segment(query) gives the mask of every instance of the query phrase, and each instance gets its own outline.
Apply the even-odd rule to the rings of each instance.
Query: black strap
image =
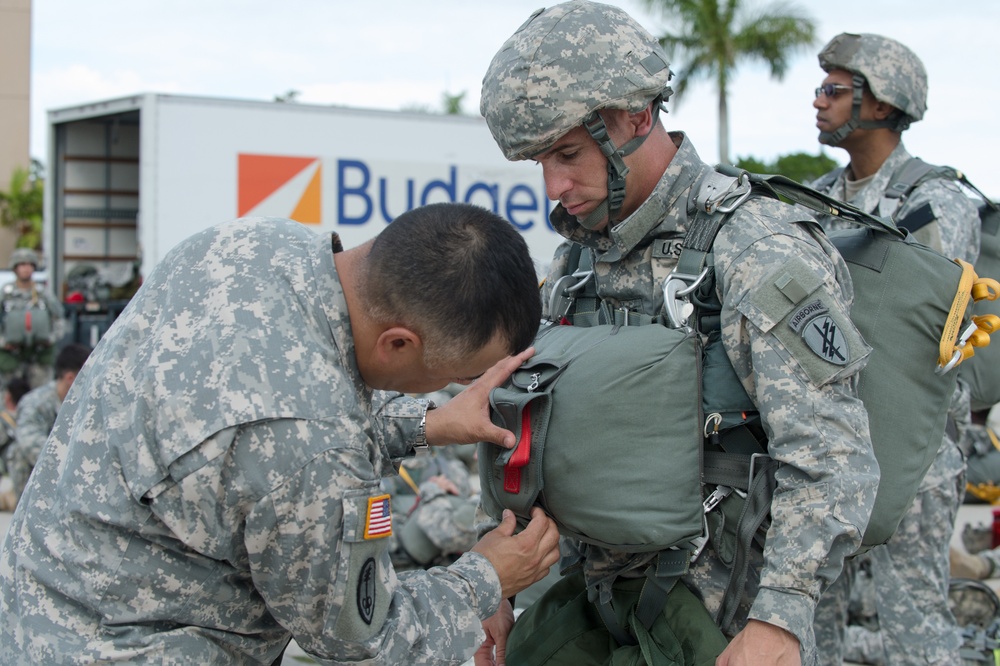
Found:
[[[749,564],[749,553],[756,533],[770,512],[771,501],[776,484],[774,475],[779,463],[771,458],[761,458],[756,469],[756,473],[747,495],[746,501],[737,525],[737,548],[728,586],[716,618],[717,625],[724,629],[732,622],[738,608],[747,579]]]

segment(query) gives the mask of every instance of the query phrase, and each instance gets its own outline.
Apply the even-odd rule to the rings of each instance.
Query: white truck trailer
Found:
[[[419,205],[442,201],[461,201],[483,205],[510,221],[525,237],[539,266],[547,262],[560,239],[548,224],[549,209],[540,168],[532,163],[507,163],[480,117],[398,112],[293,103],[262,102],[151,93],[50,110],[44,246],[50,284],[65,298],[67,277],[76,265],[86,264],[104,272],[129,271],[134,265],[143,276],[180,240],[212,224],[242,216],[265,215],[287,217],[318,229],[338,231],[348,248],[369,239],[400,213]]]

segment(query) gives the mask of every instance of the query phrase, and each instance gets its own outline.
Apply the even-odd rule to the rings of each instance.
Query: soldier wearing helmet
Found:
[[[55,297],[35,282],[33,276],[39,265],[38,253],[29,248],[17,248],[11,254],[9,265],[15,276],[15,281],[7,284],[0,291],[0,381],[6,382],[17,376],[24,377],[34,389],[52,379],[55,347],[65,332],[65,320],[63,306]]]
[[[922,118],[927,107],[927,75],[921,60],[900,42],[880,35],[843,33],[833,38],[819,53],[819,64],[826,73],[813,102],[820,142],[846,150],[850,164],[828,173],[812,184],[814,188],[872,213],[893,218],[898,226],[907,228],[917,240],[947,256],[975,263],[979,253],[979,220],[976,207],[953,181],[937,177],[918,181],[905,188],[907,169],[915,163],[902,142],[902,132]],[[961,440],[970,420],[968,387],[960,378],[942,445],[911,506],[891,541],[848,563],[848,570],[823,597],[816,614],[816,631],[822,663],[840,666],[846,649],[847,656],[857,658],[860,646],[877,647],[874,663],[959,663],[960,634],[948,606],[949,559],[948,548],[964,487],[964,459]],[[847,606],[854,580],[872,581],[878,606],[878,632],[855,641],[863,632],[851,630],[851,644],[844,646]],[[827,232],[851,226],[849,222],[829,216],[818,217]],[[870,570],[870,576],[858,577],[856,571],[863,566]]]
[[[745,584],[735,582],[729,595],[732,560],[720,554],[730,545],[718,507],[707,515],[712,537],[680,580],[698,594],[731,643],[718,650],[730,664],[794,664],[815,662],[812,612],[819,597],[857,547],[873,506],[878,476],[863,405],[855,392],[857,377],[870,352],[847,315],[853,296],[850,285],[837,282],[848,268],[808,214],[774,200],[750,196],[728,215],[712,246],[716,280],[708,297],[721,303],[721,330],[709,341],[752,407],[744,416],[758,424],[772,460],[779,461],[770,508],[770,528],[760,527],[750,548]],[[481,110],[499,147],[510,160],[531,159],[541,166],[548,197],[558,202],[549,218],[554,229],[568,240],[557,250],[542,292],[548,318],[583,321],[582,301],[555,312],[552,285],[589,262],[597,322],[638,324],[664,321],[663,280],[676,265],[687,233],[719,175],[703,161],[682,132],[667,132],[657,115],[670,95],[668,58],[656,40],[620,8],[582,0],[573,0],[536,12],[498,51],[484,76]],[[539,663],[526,647],[537,636],[561,637],[558,610],[580,604],[578,617],[621,618],[629,609],[607,610],[623,587],[636,583],[661,554],[628,552],[565,540],[563,567],[582,567],[582,577],[563,578],[520,616],[505,645],[508,663]],[[810,307],[818,304],[844,336],[842,365],[834,365],[791,328],[785,317]],[[608,650],[634,650],[635,629],[597,621],[580,631],[607,637]],[[570,639],[553,655],[564,663],[604,663],[614,655],[595,653]],[[488,622],[489,639],[500,645],[506,638],[502,616]],[[808,288],[767,298],[793,274]],[[596,433],[623,455],[627,447],[610,433]],[[698,474],[700,470],[678,470],[678,474]]]

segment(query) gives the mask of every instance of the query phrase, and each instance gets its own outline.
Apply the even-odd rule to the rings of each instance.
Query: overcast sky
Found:
[[[439,110],[443,93],[465,93],[464,111],[478,114],[481,79],[495,51],[544,0],[386,0],[369,2],[324,0],[33,0],[32,124],[31,154],[47,163],[46,110],[143,92],[154,92],[269,100],[292,89],[300,92],[300,102],[386,109],[425,106]],[[812,91],[823,78],[815,53],[838,32],[876,32],[901,40],[919,54],[928,70],[930,89],[927,115],[903,135],[910,152],[930,161],[957,166],[990,195],[1000,198],[1000,178],[997,112],[1000,107],[1000,0],[835,0],[823,2],[801,1],[797,5],[818,22],[818,44],[799,55],[783,81],[772,81],[762,66],[745,64],[738,71],[730,95],[732,156],[752,156],[767,160],[791,151],[817,152]],[[718,160],[716,94],[708,81],[697,84],[680,106],[670,102],[664,125],[688,132],[705,161]],[[609,0],[629,11],[654,34],[667,30],[667,21],[638,0]],[[844,164],[844,151],[827,149],[829,155]]]

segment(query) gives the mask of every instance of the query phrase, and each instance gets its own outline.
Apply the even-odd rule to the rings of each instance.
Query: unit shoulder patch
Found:
[[[849,346],[845,337],[839,326],[829,314],[829,309],[818,300],[814,300],[802,306],[789,317],[788,324],[795,332],[799,334],[806,345],[812,352],[824,360],[836,365],[847,365],[850,360],[850,353]]]

